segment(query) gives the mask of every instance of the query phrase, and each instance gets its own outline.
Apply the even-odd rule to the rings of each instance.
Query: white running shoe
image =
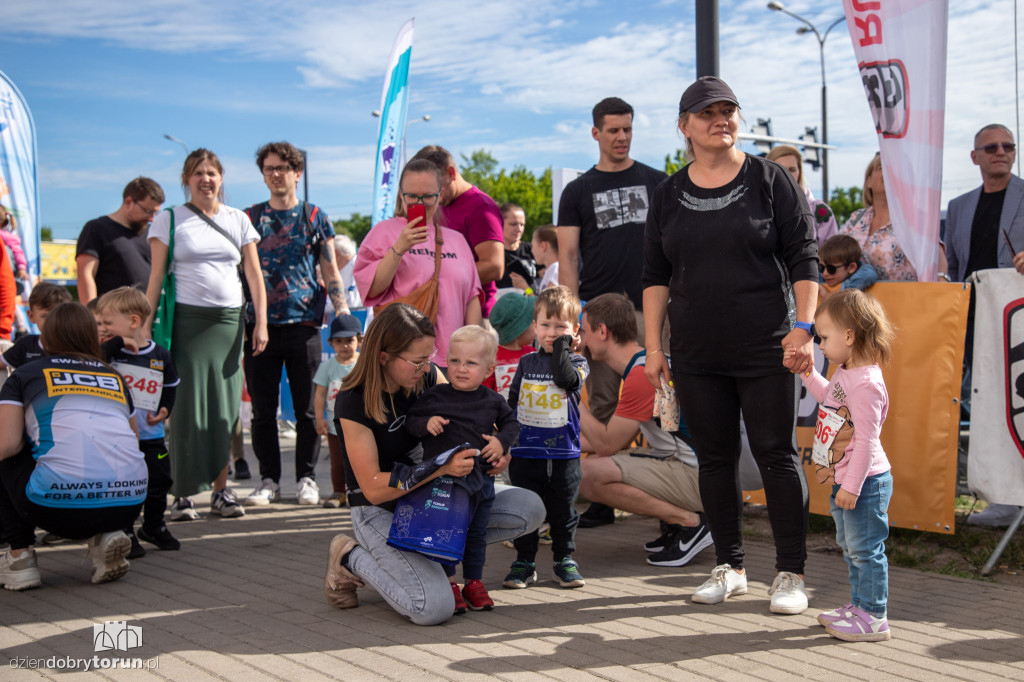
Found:
[[[93,536],[87,540],[88,555],[93,565],[92,583],[97,584],[116,580],[128,572],[130,565],[126,557],[131,549],[131,541],[123,531],[114,531]]]
[[[195,508],[194,503],[189,497],[177,497],[169,509],[169,519],[172,521],[189,521],[198,519],[198,514]]]
[[[273,502],[279,502],[281,498],[281,492],[280,485],[276,483],[270,478],[263,478],[261,484],[248,496],[244,499],[243,504],[246,506],[263,506],[271,504]]]
[[[19,591],[42,586],[41,578],[38,568],[35,550],[30,547],[18,557],[14,557],[9,548],[0,553],[0,584],[6,589],[12,591]]]
[[[316,483],[310,477],[303,477],[298,481],[299,487],[297,498],[298,505],[318,505],[320,501],[319,489]]]
[[[245,515],[245,510],[238,502],[235,494],[230,488],[225,488],[215,492],[211,499],[211,513],[218,515],[224,518],[235,518]]]
[[[802,613],[809,607],[803,579],[791,572],[781,572],[776,577],[768,593],[771,597],[770,611],[779,614],[794,615]]]
[[[705,604],[715,604],[720,603],[730,596],[747,593],[747,581],[745,573],[741,574],[735,570],[727,563],[714,567],[710,578],[695,591],[691,598],[693,602]]]

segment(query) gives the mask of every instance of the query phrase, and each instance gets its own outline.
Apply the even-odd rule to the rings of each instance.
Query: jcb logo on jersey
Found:
[[[46,380],[48,396],[53,397],[65,395],[88,395],[115,400],[122,403],[126,402],[121,382],[115,374],[80,371],[71,371],[54,368],[47,368],[43,370]]]

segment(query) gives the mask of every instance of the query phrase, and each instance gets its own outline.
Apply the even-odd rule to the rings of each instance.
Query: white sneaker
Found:
[[[195,508],[194,503],[189,497],[177,497],[169,509],[169,519],[172,521],[189,521],[198,519],[198,514]]]
[[[92,536],[87,541],[88,555],[93,564],[93,573],[90,582],[97,584],[116,580],[128,572],[130,565],[126,557],[131,549],[131,541],[123,531],[115,531]]]
[[[303,477],[298,481],[299,487],[297,498],[298,505],[318,505],[320,501],[319,489],[316,483],[310,477]]]
[[[35,550],[31,546],[18,557],[14,557],[9,548],[0,553],[0,583],[6,590],[19,591],[41,586],[41,578],[38,568]]]
[[[809,607],[803,579],[791,572],[781,572],[776,577],[768,593],[771,597],[770,611],[774,613],[792,615],[803,613]]]
[[[271,478],[263,478],[261,484],[248,496],[243,501],[244,506],[263,506],[268,505],[273,502],[279,502],[281,498],[280,484],[275,483]]]
[[[1007,527],[1012,523],[1020,512],[1022,508],[1013,505],[999,504],[989,504],[986,509],[980,512],[970,514],[967,519],[967,523],[971,525],[980,525],[994,527]]]
[[[224,518],[233,518],[244,516],[245,512],[244,508],[238,502],[235,493],[230,489],[225,487],[224,489],[214,492],[211,501],[211,513],[218,515]]]
[[[719,604],[731,595],[747,594],[747,581],[745,573],[741,574],[735,570],[727,563],[714,567],[710,578],[695,591],[691,598],[693,602],[705,604]]]

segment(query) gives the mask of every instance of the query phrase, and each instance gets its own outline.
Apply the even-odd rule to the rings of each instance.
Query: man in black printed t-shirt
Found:
[[[568,286],[583,302],[605,293],[624,293],[634,302],[643,345],[642,290],[641,280],[645,223],[653,189],[667,177],[665,173],[634,160],[629,156],[632,134],[633,108],[621,98],[609,97],[594,106],[592,136],[598,142],[600,154],[598,164],[566,186],[561,195],[558,213],[559,284]],[[611,418],[617,404],[621,377],[604,363],[591,362],[591,373],[587,380],[588,407],[595,418],[604,423]],[[593,505],[581,518],[580,527],[589,527],[613,522],[613,510],[602,505]]]
[[[148,284],[150,272],[150,253],[148,241],[148,226],[154,216],[158,213],[165,198],[161,186],[152,179],[140,176],[128,183],[123,191],[123,203],[115,212],[89,221],[84,226],[78,238],[76,249],[77,282],[79,302],[86,304],[107,292],[122,286],[136,286],[144,291]]]

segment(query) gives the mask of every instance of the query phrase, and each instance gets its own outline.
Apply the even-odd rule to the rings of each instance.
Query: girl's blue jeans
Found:
[[[892,478],[891,471],[866,477],[854,510],[844,510],[836,506],[835,497],[841,486],[834,484],[830,501],[831,512],[836,524],[836,541],[842,549],[848,565],[852,604],[878,618],[886,617],[888,589],[888,564],[885,552],[885,541],[890,533],[887,512],[892,493]]]

